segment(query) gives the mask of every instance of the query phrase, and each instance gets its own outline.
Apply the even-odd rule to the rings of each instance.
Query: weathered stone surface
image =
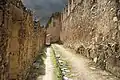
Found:
[[[58,12],[57,12],[53,14],[49,20],[47,26],[46,25],[47,29],[47,34],[50,34],[51,35],[51,39],[50,40],[52,43],[59,42],[60,38],[61,22],[61,14]]]
[[[39,28],[35,29],[34,28],[34,24],[33,17],[30,11],[26,9],[23,8],[25,8],[20,0],[2,0],[4,1],[0,1],[0,80],[25,80],[29,71],[30,67],[34,61],[36,56],[37,56],[40,50],[44,46],[45,36],[45,29],[43,29],[40,27],[40,23],[38,22],[39,25],[36,26]]]
[[[120,55],[120,33],[119,29],[120,23],[120,4],[119,0],[69,0],[68,7],[65,8],[62,14],[62,29],[60,33],[60,38],[61,40],[64,44],[66,46],[74,49],[79,53],[95,61],[97,65],[103,69],[109,70],[112,73],[119,77],[120,77],[120,65],[119,61]]]

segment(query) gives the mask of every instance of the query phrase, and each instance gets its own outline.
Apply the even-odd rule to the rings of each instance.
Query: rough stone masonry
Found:
[[[34,61],[36,56],[37,56],[41,48],[43,47],[45,39],[45,30],[41,28],[40,29],[40,25],[39,21],[34,22],[33,20],[33,16],[31,11],[24,7],[23,2],[22,4],[21,0],[0,0],[0,80],[25,80],[26,76],[27,77],[30,67]]]
[[[61,22],[61,13],[59,12],[55,12],[57,13],[53,13],[48,22],[46,26],[47,30],[46,32],[48,35],[49,33],[51,38],[50,41],[52,43],[59,42],[60,38]]]
[[[66,7],[62,13],[62,30],[60,34],[61,42],[62,40],[65,46],[75,49],[77,53],[79,53],[93,60],[97,65],[99,67],[108,71],[109,71],[118,77],[120,77],[120,0],[69,0],[68,6]]]

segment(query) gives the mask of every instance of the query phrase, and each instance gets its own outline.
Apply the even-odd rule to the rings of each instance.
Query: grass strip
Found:
[[[53,64],[55,68],[54,75],[55,73],[54,80],[63,80],[62,71],[61,71],[59,63],[57,59],[56,60],[56,55],[54,50],[51,46],[51,56]]]

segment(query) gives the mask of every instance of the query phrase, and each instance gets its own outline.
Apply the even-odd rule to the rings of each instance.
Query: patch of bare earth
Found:
[[[120,80],[120,79],[119,79],[113,75],[108,72],[98,69],[96,69],[94,65],[91,65],[91,61],[88,59],[87,59],[79,54],[76,54],[76,52],[72,50],[68,49],[65,49],[62,45],[54,44],[52,45],[55,51],[61,54],[64,59],[69,62],[69,65],[71,65],[71,73],[73,77],[71,78],[74,80]]]

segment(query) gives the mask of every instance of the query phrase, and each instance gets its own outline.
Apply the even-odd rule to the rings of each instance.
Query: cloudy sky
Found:
[[[67,0],[25,0],[23,1],[26,7],[30,8],[35,11],[35,14],[37,18],[40,18],[41,22],[41,24],[45,24],[50,16],[52,16],[50,15],[54,12],[62,11],[65,5],[66,3],[67,5]]]

